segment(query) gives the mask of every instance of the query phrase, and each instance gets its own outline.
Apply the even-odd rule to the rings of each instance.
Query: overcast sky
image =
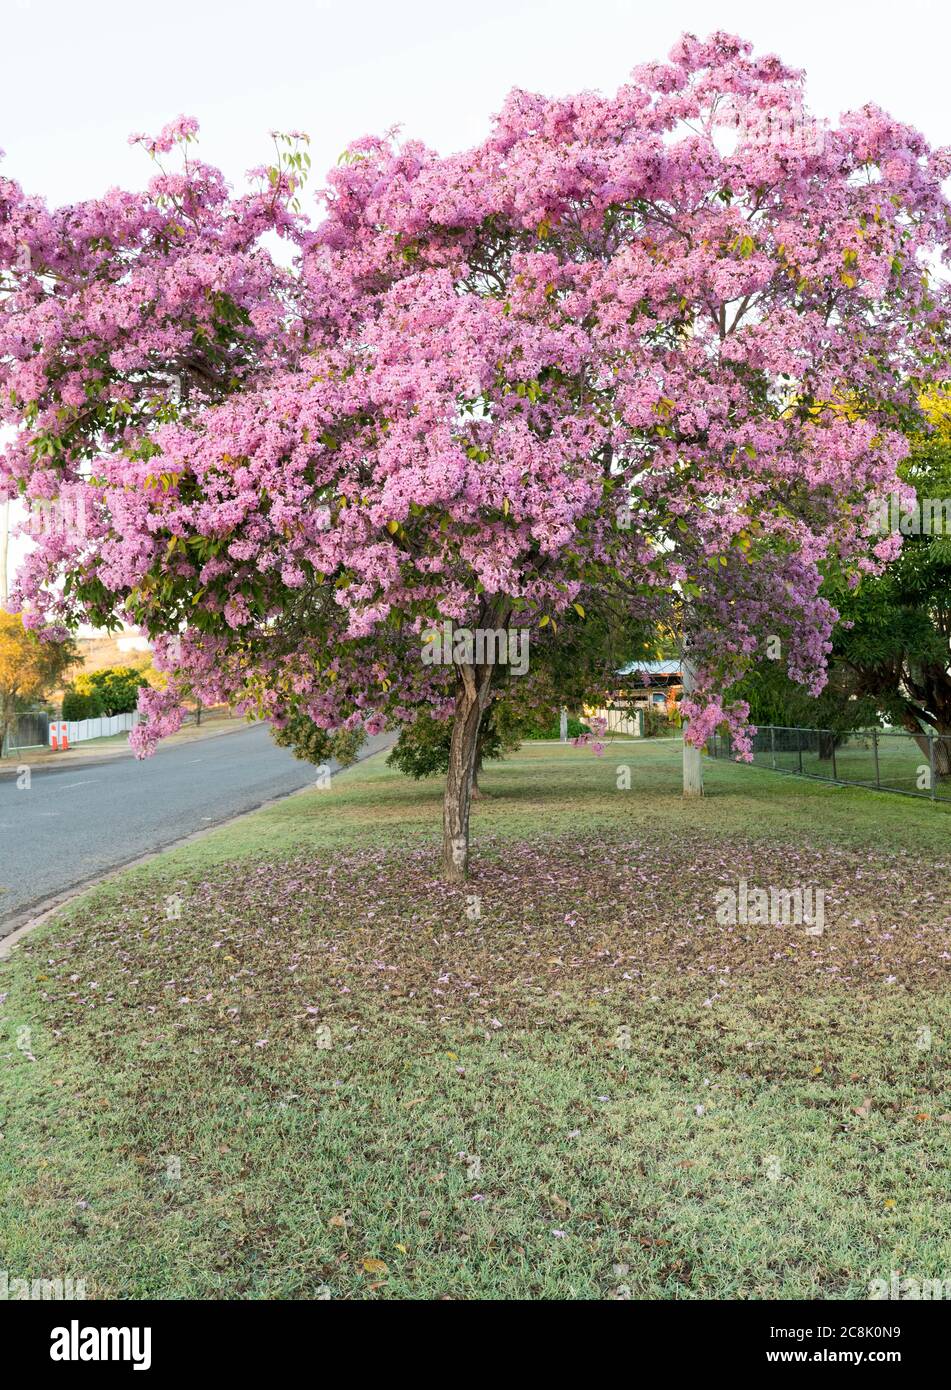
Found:
[[[948,73],[951,20],[947,3],[816,0],[764,4],[757,0],[573,0],[485,0],[466,9],[447,0],[322,0],[167,0],[155,7],[122,0],[2,0],[0,42],[5,60],[0,96],[0,146],[8,152],[3,171],[56,203],[97,195],[113,184],[141,183],[149,176],[149,159],[125,143],[130,131],[154,132],[179,112],[201,120],[203,156],[237,181],[269,152],[268,130],[300,127],[312,135],[315,172],[330,166],[350,139],[397,124],[444,153],[480,140],[507,90],[516,85],[553,95],[591,88],[614,91],[637,62],[664,58],[679,32],[725,28],[807,70],[810,102],[816,114],[833,117],[870,99],[920,128],[934,144],[951,143]]]
[[[267,159],[270,129],[302,129],[311,134],[315,184],[351,139],[398,125],[444,153],[480,141],[507,91],[515,85],[553,95],[594,88],[612,92],[639,62],[664,58],[679,33],[727,29],[808,72],[807,101],[816,115],[832,117],[871,100],[921,129],[933,144],[951,144],[948,68],[951,9],[937,0],[800,0],[784,4],[747,0],[544,0],[486,0],[466,9],[447,0],[168,0],[151,7],[132,0],[0,0],[0,46],[4,59],[0,98],[0,145],[7,153],[1,171],[56,204],[96,196],[112,185],[140,186],[151,174],[146,154],[126,144],[131,131],[153,133],[178,113],[200,119],[202,156],[240,185],[246,169]]]

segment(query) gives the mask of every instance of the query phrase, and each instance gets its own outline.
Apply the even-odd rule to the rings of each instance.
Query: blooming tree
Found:
[[[469,801],[480,728],[500,670],[489,649],[463,643],[448,661],[433,661],[432,634],[445,625],[548,642],[594,607],[622,605],[631,623],[679,621],[697,674],[685,711],[695,746],[725,722],[742,744],[745,710],[724,695],[768,637],[780,641],[788,674],[814,691],[822,686],[835,612],[818,591],[825,569],[855,576],[888,560],[896,541],[864,534],[869,495],[893,493],[921,374],[933,375],[946,350],[947,299],[935,269],[945,254],[949,209],[941,189],[951,158],[873,106],[821,129],[805,115],[801,75],[729,35],[681,39],[666,62],[638,68],[618,94],[552,99],[514,91],[481,146],[447,158],[394,136],[356,141],[328,177],[323,219],[311,228],[295,204],[307,153],[289,136],[251,194],[232,196],[218,173],[190,157],[195,125],[181,120],[150,145],[158,158],[180,145],[181,170],[160,173],[147,190],[50,212],[11,183],[0,184],[0,257],[8,290],[0,315],[4,416],[20,428],[2,468],[31,497],[84,496],[82,535],[54,530],[28,560],[18,591],[34,624],[133,619],[155,639],[169,687],[144,694],[139,752],[176,725],[183,696],[230,701],[280,722],[299,710],[325,729],[396,727],[425,707],[453,720],[444,814],[444,870],[457,881],[467,874]],[[296,258],[283,270],[266,250],[270,231],[290,241]]]

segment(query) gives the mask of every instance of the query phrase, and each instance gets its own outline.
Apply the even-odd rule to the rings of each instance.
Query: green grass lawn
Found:
[[[865,1298],[871,1278],[951,1278],[951,1085],[948,1068],[951,895],[951,808],[705,760],[708,796],[694,804],[679,797],[679,744],[623,741],[600,757],[561,745],[530,746],[486,771],[473,819],[475,873],[464,890],[448,888],[436,876],[441,786],[409,782],[373,759],[335,780],[183,846],[94,890],[30,935],[0,968],[0,1266],[10,1277],[86,1279],[90,1296],[182,1298]],[[716,893],[744,878],[751,886],[823,890],[826,928],[718,923]]]

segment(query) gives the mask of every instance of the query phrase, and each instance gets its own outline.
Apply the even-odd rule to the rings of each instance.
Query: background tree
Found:
[[[879,709],[876,701],[868,696],[860,697],[851,673],[834,657],[830,664],[828,684],[818,696],[812,696],[798,683],[791,680],[780,663],[766,659],[755,664],[733,690],[734,697],[743,699],[749,705],[749,719],[757,726],[774,726],[785,729],[817,729],[822,731],[817,746],[820,759],[830,759],[834,749],[852,732],[877,726],[879,719]]]
[[[752,723],[830,730],[831,739],[820,744],[820,754],[830,757],[832,746],[849,732],[878,725],[883,719],[909,731],[927,757],[930,732],[942,739],[934,745],[937,775],[951,776],[951,398],[946,389],[934,389],[923,394],[928,427],[910,435],[910,453],[899,469],[903,493],[870,502],[869,513],[877,528],[883,520],[901,539],[901,549],[880,574],[866,574],[852,587],[833,569],[822,589],[840,615],[833,637],[828,686],[814,697],[789,679],[780,663],[764,659],[754,664],[732,693],[748,703]]]
[[[149,686],[149,680],[142,670],[131,665],[103,668],[95,671],[79,673],[71,687],[79,696],[92,696],[99,706],[101,715],[109,717],[134,711],[137,706],[140,690]]]
[[[71,640],[59,641],[41,640],[36,633],[26,629],[20,616],[0,610],[0,754],[3,750],[8,732],[16,716],[35,702],[44,699],[59,683],[63,675],[79,657]]]
[[[832,596],[843,617],[835,636],[833,671],[864,701],[875,705],[881,716],[910,732],[927,757],[930,734],[940,736],[934,747],[937,776],[951,777],[951,425],[948,396],[932,397],[929,411],[936,425],[933,431],[913,436],[911,454],[901,470],[903,480],[913,491],[895,511],[901,527],[901,515],[908,519],[900,553],[880,576],[867,576],[854,593],[841,588]]]

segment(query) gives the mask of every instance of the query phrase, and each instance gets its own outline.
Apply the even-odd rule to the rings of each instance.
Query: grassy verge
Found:
[[[612,745],[602,760],[569,747],[531,747],[487,772],[475,814],[476,874],[463,893],[434,877],[440,787],[407,782],[374,759],[323,790],[292,798],[119,877],[35,932],[0,970],[0,1266],[12,1277],[84,1277],[94,1296],[416,1298],[863,1298],[873,1277],[951,1278],[951,1093],[948,1080],[949,808],[707,763],[708,797],[693,805],[679,798],[677,744]],[[752,885],[822,890],[826,929],[717,922],[717,895],[745,878]]]

